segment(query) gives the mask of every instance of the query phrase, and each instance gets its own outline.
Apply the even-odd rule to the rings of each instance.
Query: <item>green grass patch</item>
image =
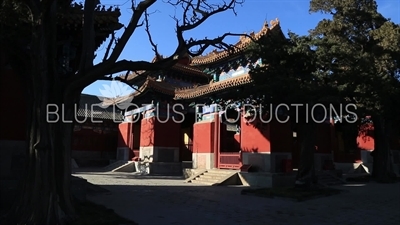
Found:
[[[101,205],[97,204],[87,201],[76,206],[79,214],[79,218],[73,222],[68,225],[137,225],[137,223],[128,220],[118,215],[111,209],[109,209]]]
[[[286,188],[268,188],[250,189],[246,189],[242,190],[241,195],[252,195],[262,197],[266,197],[271,198],[278,197],[287,198],[298,201],[303,201],[316,198],[321,197],[329,196],[338,194],[342,192],[342,190],[335,189],[331,188],[320,187],[306,188],[308,189],[301,188],[290,187]]]

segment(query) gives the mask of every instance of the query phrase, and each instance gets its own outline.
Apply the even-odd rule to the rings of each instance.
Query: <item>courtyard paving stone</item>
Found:
[[[80,176],[92,183],[100,185],[111,191],[109,193],[89,195],[88,199],[96,203],[104,205],[115,210],[116,213],[141,225],[175,224],[180,225],[209,225],[242,224],[246,225],[291,224],[317,225],[324,224],[330,225],[343,224],[359,225],[370,224],[380,224],[385,225],[400,224],[400,183],[390,184],[381,184],[373,183],[335,186],[348,191],[342,194],[314,199],[303,202],[298,202],[277,198],[272,199],[253,196],[241,195],[240,192],[244,187],[203,186],[198,184],[184,183],[183,179],[173,179],[169,177],[151,177],[139,178],[128,173],[95,173],[83,172],[75,175]]]

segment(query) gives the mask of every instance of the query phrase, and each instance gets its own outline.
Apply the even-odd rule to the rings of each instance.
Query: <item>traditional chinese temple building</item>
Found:
[[[251,123],[245,118],[244,112],[232,110],[218,110],[213,101],[219,98],[229,99],[234,98],[237,93],[247,90],[251,90],[254,84],[249,73],[250,69],[262,65],[261,59],[252,57],[248,52],[251,42],[250,38],[243,36],[235,45],[234,52],[222,51],[213,51],[207,55],[192,58],[187,57],[168,70],[155,72],[142,71],[128,75],[128,82],[133,86],[138,87],[138,91],[128,97],[139,107],[128,110],[125,114],[125,121],[119,125],[120,135],[118,142],[118,151],[127,153],[125,160],[145,160],[151,173],[163,173],[163,170],[179,170],[182,162],[191,161],[193,168],[202,169],[239,169],[246,165],[250,165],[259,171],[275,173],[292,171],[293,167],[297,168],[299,162],[300,144],[300,139],[292,129],[290,123],[280,123],[274,120],[268,123],[263,123],[257,119]],[[373,136],[370,129],[367,125],[350,140],[357,144],[355,149],[346,140],[347,135],[346,130],[335,128],[332,118],[327,118],[326,122],[318,125],[315,161],[317,170],[325,170],[332,169],[336,166],[347,172],[362,163],[370,165],[371,161],[369,153],[373,148]],[[269,24],[265,23],[259,32],[250,33],[253,39],[260,40],[274,36],[285,38],[281,30],[278,19]],[[195,103],[206,103],[203,107],[190,107]]]
[[[72,147],[72,153],[71,155],[79,167],[90,167],[107,166],[110,162],[110,160],[117,160],[118,125],[123,119],[123,112],[115,107],[101,107],[102,103],[98,96],[83,94],[82,93],[79,107],[76,113],[76,123],[74,127]]]

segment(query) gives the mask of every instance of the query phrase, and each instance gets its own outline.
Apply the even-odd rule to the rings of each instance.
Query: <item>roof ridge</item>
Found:
[[[270,27],[269,27],[267,22],[265,21],[260,31],[256,33],[254,31],[249,34],[252,38],[246,36],[244,36],[248,34],[244,33],[244,35],[240,36],[239,40],[234,46],[234,53],[237,53],[244,50],[251,43],[252,39],[258,40],[272,30],[276,29],[281,27],[279,25],[280,23],[277,17],[275,20],[271,20],[270,23]],[[193,57],[191,65],[201,65],[218,61],[232,54],[232,53],[227,50],[223,50],[219,51],[215,49],[209,53],[205,55]]]
[[[139,88],[140,91],[133,93],[134,98],[140,95],[148,88],[153,88],[159,92],[172,96],[176,99],[188,99],[193,98],[212,93],[217,92],[224,89],[244,85],[249,84],[253,82],[253,80],[249,74],[245,74],[239,76],[230,78],[222,81],[216,82],[210,82],[209,84],[199,85],[194,85],[190,87],[175,87],[171,85],[170,89],[167,88],[166,85],[168,83],[156,81],[151,79],[147,79],[145,83]]]

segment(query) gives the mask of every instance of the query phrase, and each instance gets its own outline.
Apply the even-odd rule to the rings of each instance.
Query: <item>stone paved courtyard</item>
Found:
[[[88,196],[89,200],[106,206],[113,209],[120,215],[136,222],[140,225],[158,225],[162,224],[169,225],[210,225],[241,224],[246,225],[289,224],[320,225],[318,224],[351,225],[377,224],[382,225],[400,224],[400,183],[392,184],[378,184],[374,183],[360,184],[350,184],[338,187],[349,191],[338,195],[300,202],[295,202],[283,199],[273,199],[240,195],[241,187],[203,186],[185,183],[180,179],[168,177],[153,178],[136,176],[128,173],[98,173],[83,172],[74,174],[83,178],[94,184],[98,184],[111,191],[110,193],[98,194]]]

